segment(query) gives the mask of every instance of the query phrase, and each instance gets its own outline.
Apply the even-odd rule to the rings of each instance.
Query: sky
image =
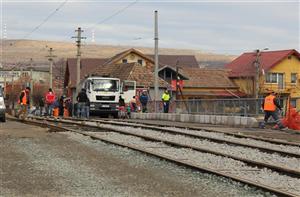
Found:
[[[122,45],[154,47],[154,11],[158,10],[158,22],[159,48],[195,49],[200,51],[232,55],[238,55],[242,53],[267,48],[271,50],[295,49],[300,51],[300,19],[299,15],[300,5],[300,0],[271,1],[261,0],[233,0],[229,1],[221,0],[195,0],[191,1],[177,0],[146,1],[140,0],[109,1],[91,0],[46,0],[42,1],[28,0],[24,1],[10,0],[0,0],[1,12],[1,38],[8,39],[25,39],[74,42],[75,30],[80,26],[84,31],[81,35],[86,37],[86,44]],[[37,28],[42,23],[44,24]]]

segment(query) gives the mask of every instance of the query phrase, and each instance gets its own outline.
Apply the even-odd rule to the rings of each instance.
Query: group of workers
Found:
[[[148,95],[146,90],[145,89],[139,97],[139,102],[141,105],[139,106],[137,101],[136,96],[133,96],[130,100],[128,105],[126,106],[124,98],[123,99],[121,95],[119,98],[119,108],[120,112],[125,112],[126,110],[128,117],[131,111],[132,112],[136,112],[141,111],[142,113],[146,113],[147,111],[147,106],[149,99]],[[122,114],[121,116],[123,116]]]
[[[276,123],[275,127],[281,130],[285,130],[289,128],[284,126],[278,115],[278,110],[281,111],[283,107],[281,107],[278,99],[275,92],[270,92],[270,94],[265,97],[262,103],[262,108],[265,114],[264,121],[260,123],[260,128],[264,128],[270,117],[274,119]],[[47,93],[46,92],[45,98],[46,116],[56,116],[60,115],[65,116],[69,116],[70,112],[71,105],[71,101],[65,100],[63,96],[59,101],[50,87]],[[90,102],[86,93],[86,89],[82,89],[78,94],[77,99],[77,118],[89,118],[89,110]],[[17,115],[19,117],[23,114],[24,117],[27,113],[28,107],[30,103],[30,97],[29,99],[30,91],[30,87],[26,87],[23,91],[22,89],[19,99],[20,109]],[[124,100],[120,95],[119,100],[120,111],[127,111],[127,113],[133,112],[137,112],[138,108],[137,101],[135,96],[131,99],[129,104],[126,109]],[[164,113],[168,113],[169,109],[169,105],[171,97],[168,90],[165,90],[162,96],[163,108]],[[139,98],[139,102],[141,103],[141,110],[143,113],[147,112],[147,106],[149,98],[146,91],[143,91]],[[40,114],[42,116],[44,104],[42,97],[39,102],[39,108]]]
[[[132,96],[134,97],[130,100],[129,104],[126,109],[127,112],[134,112],[141,111],[142,113],[146,113],[147,111],[147,107],[149,99],[149,98],[148,94],[146,90],[143,90],[140,96],[139,95],[139,100],[140,106],[138,106],[136,96]],[[169,111],[169,105],[171,98],[171,97],[168,90],[166,89],[163,94],[162,97],[163,107],[163,111],[164,113],[168,113]],[[119,102],[120,110],[123,111],[125,110],[125,102],[121,95],[119,98]]]
[[[37,102],[36,100],[36,106],[34,111],[36,115],[57,116],[69,116],[72,104],[71,105],[71,100],[62,96],[58,99],[57,97],[51,88],[50,87],[44,97],[39,97]],[[20,109],[16,115],[18,117],[20,117],[25,118],[29,111],[30,103],[30,87],[26,87],[23,91],[22,89],[19,99],[18,103],[20,104]]]

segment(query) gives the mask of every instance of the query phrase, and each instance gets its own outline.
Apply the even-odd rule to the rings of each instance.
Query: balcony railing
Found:
[[[295,83],[286,83],[286,82],[281,84],[275,83],[265,83],[261,85],[261,92],[264,93],[269,92],[270,90],[281,93],[291,93],[293,91],[300,91],[300,87],[299,84]]]

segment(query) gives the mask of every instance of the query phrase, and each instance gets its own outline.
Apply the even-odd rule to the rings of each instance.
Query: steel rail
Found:
[[[161,142],[173,146],[187,148],[202,152],[208,153],[221,156],[230,158],[244,162],[252,166],[257,166],[261,168],[269,168],[280,173],[295,177],[300,178],[300,171],[280,166],[264,163],[247,159],[229,154],[219,152],[208,149],[198,147],[181,143],[175,142],[161,138],[157,138],[148,136],[142,134],[138,134],[122,130],[110,128],[102,127],[98,125],[92,125],[86,124],[86,122],[77,122],[66,120],[62,120],[48,119],[46,120],[54,122],[58,121],[69,124],[75,124],[81,126],[83,126],[95,128],[101,130],[108,130],[127,135],[138,137],[152,141]]]
[[[34,120],[20,120],[8,117],[8,119],[20,121],[26,123],[43,126],[47,126],[61,130],[73,132],[81,134],[85,136],[92,137],[90,138],[100,140],[102,141],[110,144],[117,145],[123,147],[129,148],[133,150],[138,151],[142,153],[160,158],[180,165],[183,166],[195,169],[203,172],[207,172],[213,174],[224,177],[246,184],[259,188],[265,191],[271,192],[277,195],[287,197],[297,197],[298,195],[285,191],[262,184],[246,179],[233,175],[209,168],[198,165],[194,163],[173,158],[167,155],[165,155],[144,149],[136,146],[130,145],[120,142],[114,140],[106,139],[103,137],[98,136],[88,133],[80,131],[73,129],[68,129],[68,128],[57,125],[50,124],[46,122],[42,122]],[[86,126],[88,125],[84,125],[82,126]]]
[[[166,127],[182,128],[183,129],[197,130],[197,131],[201,130],[209,132],[221,133],[223,134],[230,135],[241,138],[249,138],[259,140],[276,144],[288,145],[295,146],[300,146],[300,144],[295,142],[289,142],[280,140],[264,138],[262,137],[253,136],[244,134],[237,133],[233,133],[217,130],[200,127],[191,126],[172,126],[166,125],[159,123],[155,123],[143,122],[143,123],[135,121],[121,120],[119,119],[118,121],[114,120],[112,121],[119,122],[134,123],[148,125]],[[88,121],[99,121],[97,120],[106,121],[111,121],[113,120],[103,119],[91,119]],[[77,120],[74,118],[69,118],[72,119]]]
[[[155,130],[157,131],[183,135],[190,137],[204,139],[219,143],[225,143],[235,145],[252,148],[256,148],[263,152],[272,153],[277,153],[285,156],[289,156],[293,157],[300,158],[300,152],[299,154],[281,150],[271,148],[263,147],[246,143],[238,142],[234,142],[229,140],[223,139],[219,139],[215,137],[201,136],[203,135],[187,133],[164,128],[162,128],[155,126],[149,126],[140,124],[130,123],[122,123],[115,121],[95,120],[86,120],[89,122],[95,122],[105,124],[113,124],[121,126],[129,126],[137,128],[142,128]],[[71,120],[78,121],[78,119],[68,119],[66,120]]]

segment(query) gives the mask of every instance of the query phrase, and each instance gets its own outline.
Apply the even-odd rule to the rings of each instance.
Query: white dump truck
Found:
[[[122,96],[127,104],[136,93],[136,81],[122,81],[118,78],[91,76],[93,77],[89,77],[82,81],[82,85],[81,87],[86,89],[87,95],[90,101],[90,112],[95,114],[104,115],[111,115],[117,118],[119,110],[119,96]]]

